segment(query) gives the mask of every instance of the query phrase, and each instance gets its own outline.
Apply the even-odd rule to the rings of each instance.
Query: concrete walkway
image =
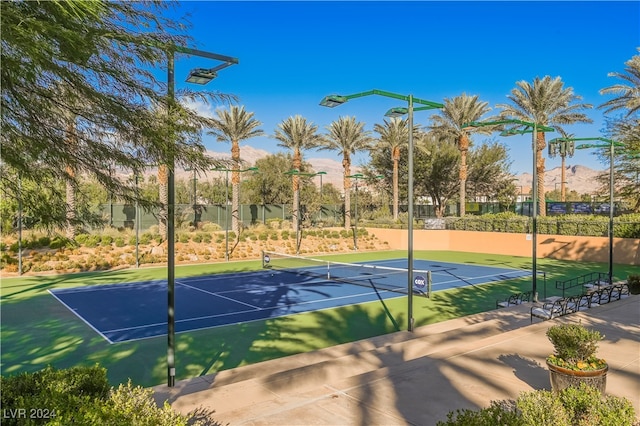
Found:
[[[175,409],[183,413],[198,410],[223,425],[433,425],[445,419],[448,412],[461,408],[475,409],[487,406],[492,400],[515,399],[520,392],[550,388],[545,359],[554,349],[545,334],[550,325],[560,322],[579,322],[598,330],[605,335],[597,354],[608,361],[607,393],[630,399],[640,419],[640,296],[634,296],[554,320],[530,324],[529,304],[470,316],[416,329],[415,333],[401,332],[225,371],[216,374],[178,382],[172,389],[163,384],[154,388],[156,401],[168,400]]]

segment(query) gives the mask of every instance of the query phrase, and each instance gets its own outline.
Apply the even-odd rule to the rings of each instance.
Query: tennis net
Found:
[[[267,251],[262,252],[262,266],[269,269],[278,270],[335,281],[364,286],[407,294],[408,290],[408,269],[383,266],[372,264],[338,262]],[[427,270],[414,270],[412,280],[414,294],[429,296],[431,285],[431,272]]]

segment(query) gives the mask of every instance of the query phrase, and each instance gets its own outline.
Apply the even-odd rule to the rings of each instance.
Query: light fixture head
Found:
[[[320,105],[323,106],[332,108],[340,105],[344,103],[348,100],[345,96],[335,95],[328,95],[321,100]]]
[[[201,68],[197,68],[190,71],[190,73],[185,82],[187,82],[204,85],[208,83],[217,77],[217,75],[215,72],[208,69]]]
[[[408,108],[404,107],[396,107],[388,110],[385,114],[385,116],[390,117],[396,118],[401,117],[408,113]]]

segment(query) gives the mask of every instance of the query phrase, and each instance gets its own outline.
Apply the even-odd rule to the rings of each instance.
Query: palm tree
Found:
[[[479,133],[490,134],[493,128],[480,126],[462,128],[464,124],[477,121],[484,115],[491,110],[487,102],[483,102],[479,101],[478,96],[469,96],[464,93],[457,97],[444,99],[444,106],[438,113],[431,116],[433,124],[429,127],[433,134],[441,140],[454,142],[460,153],[459,184],[459,193],[460,205],[459,214],[463,217],[466,213],[466,205],[467,155],[471,142],[469,138],[469,133],[474,132]]]
[[[605,108],[606,113],[622,109],[627,109],[626,117],[629,117],[640,110],[640,55],[635,55],[629,61],[625,62],[626,68],[625,73],[612,72],[608,74],[611,77],[616,77],[629,83],[629,85],[621,84],[616,84],[600,90],[600,94],[614,94],[618,96],[602,104],[599,108]],[[637,51],[640,52],[640,47]]]
[[[408,140],[408,121],[400,118],[392,118],[389,120],[385,119],[383,125],[377,124],[374,125],[374,131],[380,135],[379,140],[381,145],[390,148],[393,165],[392,188],[393,186],[393,216],[394,220],[398,220],[399,208],[399,197],[398,193],[399,189],[399,162],[401,155],[401,148]]]
[[[323,136],[317,133],[318,127],[311,122],[307,122],[305,118],[299,115],[288,118],[278,125],[273,137],[279,141],[279,146],[293,150],[293,168],[300,171],[302,167],[302,151],[315,148],[321,144],[323,140]],[[292,174],[294,200],[293,201],[294,231],[298,231],[300,222],[298,207],[299,203],[299,175]]]
[[[338,151],[342,158],[343,172],[344,170],[343,180],[345,199],[345,228],[349,230],[351,220],[350,195],[351,179],[347,177],[351,175],[351,156],[358,151],[371,150],[374,139],[370,136],[370,132],[364,130],[365,123],[361,122],[356,122],[356,117],[340,117],[338,120],[334,121],[327,127],[328,133],[321,149]]]
[[[253,118],[254,113],[245,112],[245,107],[231,106],[230,110],[216,110],[217,118],[213,118],[213,129],[207,133],[215,136],[219,142],[231,142],[232,178],[232,229],[238,234],[240,221],[239,214],[239,197],[240,175],[239,169],[241,165],[240,148],[239,143],[240,141],[263,135],[264,133],[259,127],[263,123]]]
[[[553,78],[546,76],[541,79],[537,76],[531,84],[525,81],[516,82],[516,86],[507,97],[513,103],[496,105],[503,110],[500,114],[503,118],[513,118],[536,123],[537,125],[548,126],[552,127],[561,134],[567,134],[562,126],[567,124],[584,123],[589,123],[593,121],[580,111],[584,109],[592,108],[591,104],[578,103],[583,98],[574,94],[572,87],[564,88],[560,77]],[[545,162],[542,153],[546,146],[545,135],[543,131],[538,131],[535,136],[536,146],[536,164],[538,192],[537,197],[539,203],[541,216],[546,216],[545,190],[544,185]]]

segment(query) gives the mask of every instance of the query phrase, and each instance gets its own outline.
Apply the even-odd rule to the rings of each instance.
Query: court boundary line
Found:
[[[209,295],[218,297],[238,303],[239,303],[252,308],[255,310],[259,310],[262,309],[258,306],[253,305],[224,296],[217,293],[212,292],[192,286],[176,280],[176,284],[178,284],[194,290],[202,292]]]
[[[51,291],[53,289],[49,289],[48,292],[57,300],[84,323],[90,328],[94,331],[100,336],[104,338],[109,344],[113,344],[115,343],[108,338],[100,331],[96,328],[83,317],[76,312],[77,311],[73,309],[59,298]]]
[[[275,319],[293,315],[322,311],[330,309],[338,309],[349,305],[343,305],[341,306],[335,306],[308,311],[296,312],[271,318],[254,319],[247,321],[216,325],[192,329],[176,332],[178,334],[209,329],[258,321],[264,321],[270,319]],[[389,299],[404,297],[396,292],[387,290],[383,290],[378,292],[373,291],[366,293],[359,293],[354,295],[337,297],[303,302],[290,306],[299,306],[327,300],[336,300],[379,293],[388,293],[393,296]],[[255,309],[250,311],[243,311],[199,317],[189,318],[181,320],[177,320],[176,323],[183,323],[210,318],[221,317],[250,312],[255,312]],[[105,337],[105,339],[111,344],[124,343],[166,336],[166,333],[158,335],[143,337],[113,342]],[[127,330],[142,329],[150,326],[167,325],[167,323],[163,322],[119,329],[106,330],[105,332],[109,332]],[[282,307],[281,305],[268,308],[258,308],[257,311],[261,311],[274,310]],[[364,302],[360,302],[363,304],[368,303],[379,303],[379,299]],[[233,298],[229,300],[235,301]]]

